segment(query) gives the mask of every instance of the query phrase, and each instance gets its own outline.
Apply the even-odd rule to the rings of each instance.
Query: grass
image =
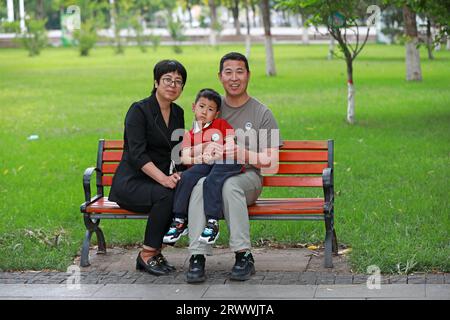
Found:
[[[269,79],[264,73],[264,46],[253,46],[250,62],[252,76],[249,92],[271,108],[279,124],[284,139],[335,139],[336,228],[339,242],[352,247],[350,259],[353,271],[364,272],[368,266],[375,264],[385,273],[403,273],[415,271],[450,271],[449,162],[450,138],[450,51],[435,52],[436,61],[422,60],[423,80],[420,84],[405,82],[404,48],[399,46],[368,45],[355,63],[356,109],[357,124],[351,126],[345,123],[346,101],[345,63],[340,60],[326,61],[327,46],[277,45],[275,49],[277,76]],[[81,178],[85,168],[95,164],[97,143],[99,138],[122,139],[124,115],[131,103],[148,95],[151,89],[153,65],[162,58],[174,57],[182,62],[188,70],[188,82],[178,103],[185,109],[187,127],[192,119],[191,104],[196,92],[205,86],[223,91],[216,77],[220,56],[229,51],[245,51],[243,44],[215,49],[197,46],[185,47],[183,55],[174,55],[170,47],[160,47],[157,52],[141,53],[138,48],[128,48],[124,56],[115,56],[111,48],[99,48],[92,51],[92,56],[82,59],[74,49],[46,49],[39,57],[29,58],[23,49],[0,49],[0,266],[2,270],[54,269],[65,270],[79,250],[85,230],[79,208],[83,198]],[[284,243],[317,243],[324,240],[324,224],[315,222],[253,221],[251,225],[252,240],[255,244],[267,239]],[[145,221],[102,221],[108,245],[128,245],[142,242]],[[293,189],[264,189],[264,196],[297,196]],[[227,245],[228,237],[224,223],[219,244]],[[303,195],[321,195],[321,190],[310,190]],[[40,135],[38,140],[26,140],[32,134]]]

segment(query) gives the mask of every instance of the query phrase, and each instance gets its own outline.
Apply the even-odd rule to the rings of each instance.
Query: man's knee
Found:
[[[234,194],[240,194],[244,195],[244,192],[242,187],[239,183],[239,181],[237,177],[230,177],[230,178],[226,180],[223,186],[222,191],[223,197],[224,199],[228,197],[229,195]]]

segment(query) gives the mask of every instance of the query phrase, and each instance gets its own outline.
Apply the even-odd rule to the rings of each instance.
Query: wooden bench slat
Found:
[[[328,161],[328,153],[323,151],[317,152],[279,152],[279,161],[282,162],[324,162]],[[103,162],[120,162],[122,156],[122,152],[118,152],[105,151],[103,154]]]
[[[284,150],[328,150],[328,143],[329,142],[320,140],[316,141],[302,141],[288,140],[284,142],[283,146],[279,149]]]
[[[325,140],[310,141],[306,141],[286,140],[280,150],[328,150],[328,142]],[[105,150],[118,150],[123,149],[124,144],[123,140],[105,140],[103,148]]]
[[[277,174],[322,174],[323,170],[327,167],[327,163],[321,163],[319,164],[280,164]],[[105,174],[114,174],[119,164],[117,163],[104,163],[102,166],[102,172]]]
[[[279,199],[258,199],[255,204],[249,207],[249,215],[281,214],[323,214],[323,210],[324,200],[321,198],[284,198]],[[135,215],[140,213],[133,212],[120,208],[117,203],[109,201],[107,197],[103,197],[88,206],[86,210],[89,213],[97,213],[120,214]],[[286,205],[279,206],[282,202]]]
[[[328,161],[328,153],[323,151],[318,151],[320,152],[280,152],[279,155],[279,161],[282,162],[324,162]]]
[[[124,141],[122,140],[105,140],[105,142],[103,148],[105,150],[121,150],[123,149]]]
[[[111,163],[107,164],[105,162],[102,166],[102,172],[105,174],[114,174],[117,169],[117,168],[119,164],[117,163]]]
[[[120,161],[122,157],[123,152],[110,152],[107,151],[103,152],[103,162],[120,162]]]
[[[277,174],[322,174],[324,169],[328,167],[329,166],[325,163],[315,164],[282,164],[284,163],[280,164],[279,165]]]
[[[105,186],[111,186],[112,184],[113,176],[108,176],[106,175],[102,177],[102,185]]]
[[[304,176],[264,176],[263,179],[263,186],[280,187],[322,187],[323,183],[322,182],[322,176],[317,177],[315,176],[310,177]]]
[[[322,176],[310,176],[312,177],[306,176],[265,176],[263,179],[263,185],[273,187],[322,187]],[[102,177],[102,182],[103,186],[111,186],[112,182],[113,176],[108,176],[106,175]]]

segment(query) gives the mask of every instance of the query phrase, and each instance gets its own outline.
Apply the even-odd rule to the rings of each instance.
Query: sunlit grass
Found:
[[[354,270],[365,272],[368,265],[376,264],[385,272],[404,272],[407,264],[411,271],[450,270],[449,172],[450,120],[450,52],[435,52],[436,61],[422,60],[423,83],[409,83],[405,82],[404,47],[368,45],[355,63],[356,109],[357,124],[350,126],[345,122],[346,102],[345,63],[340,60],[326,61],[327,46],[280,45],[275,47],[277,77],[269,78],[264,75],[264,47],[253,46],[250,60],[251,76],[250,93],[271,108],[279,124],[284,139],[335,139],[336,228],[339,241],[352,247],[351,262]],[[188,69],[188,82],[178,103],[185,109],[186,126],[192,121],[191,103],[197,91],[205,86],[223,91],[217,79],[218,63],[222,55],[229,51],[246,51],[243,46],[221,46],[218,50],[206,47],[184,47],[183,55],[174,55],[170,47],[160,47],[157,52],[142,53],[136,48],[128,48],[124,56],[115,56],[111,48],[97,48],[89,58],[81,58],[73,49],[47,49],[38,57],[29,59],[26,52],[18,49],[1,49],[0,57],[0,269],[65,269],[79,250],[85,230],[79,208],[83,198],[81,178],[85,168],[95,164],[98,138],[122,139],[124,116],[131,103],[148,95],[152,85],[152,68],[157,61],[164,58],[177,58]],[[261,239],[292,243],[307,243],[324,241],[324,224],[317,222],[253,221],[251,225],[252,240],[256,243]],[[145,221],[102,221],[108,245],[141,243],[143,237]],[[293,196],[320,195],[322,190],[299,192],[294,189],[265,189],[264,196]],[[221,224],[223,232],[219,244],[226,245],[228,239],[225,224]],[[39,140],[26,140],[32,134],[39,135]]]

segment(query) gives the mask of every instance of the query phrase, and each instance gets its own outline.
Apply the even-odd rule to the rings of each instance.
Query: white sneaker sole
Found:
[[[179,240],[182,236],[184,236],[188,234],[188,228],[187,228],[176,238],[171,237],[173,236],[165,236],[163,239],[163,243],[174,243]]]
[[[201,236],[199,238],[199,242],[211,245],[212,244],[214,244],[218,238],[220,234],[220,232],[218,232],[217,235],[213,241],[209,241],[209,237],[206,238]]]

